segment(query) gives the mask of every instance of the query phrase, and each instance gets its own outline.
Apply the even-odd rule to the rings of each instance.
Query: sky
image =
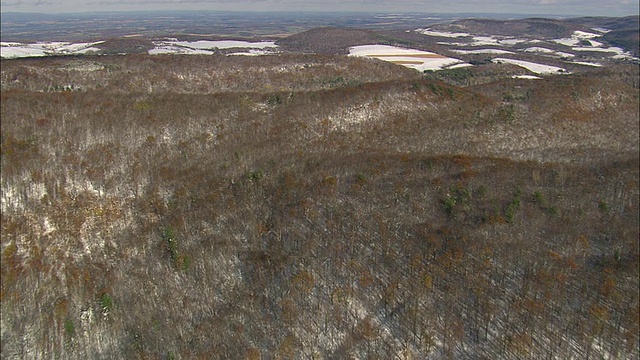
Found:
[[[594,16],[618,16],[637,15],[640,11],[639,0],[459,0],[323,0],[186,0],[15,0],[0,0],[0,11],[6,12],[71,13],[77,12],[114,11],[195,10],[240,11],[320,11],[409,12],[442,13],[489,13]]]

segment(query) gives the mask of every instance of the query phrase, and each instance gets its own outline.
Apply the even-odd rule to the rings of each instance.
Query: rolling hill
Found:
[[[269,55],[253,56],[248,44],[276,39],[235,39],[241,48],[222,49],[219,36],[198,36],[110,38],[96,45],[105,53],[2,60],[0,116],[1,257],[0,320],[2,359],[290,359],[399,358],[408,359],[637,358],[639,336],[640,138],[640,71],[633,59],[597,52],[608,47],[603,33],[590,33],[564,21],[531,19],[520,25],[520,35],[546,36],[533,44],[504,33],[489,37],[480,33],[516,23],[473,20],[458,22],[458,32],[479,31],[458,36],[449,28],[377,31],[325,27],[280,39]],[[415,57],[457,56],[469,66],[423,72],[385,61],[386,56],[344,56],[356,45],[402,46]],[[566,71],[543,75],[497,57],[563,67]],[[148,53],[162,47],[200,55]],[[42,55],[56,55],[52,45],[33,46]],[[536,45],[575,56],[530,50]],[[77,50],[80,45],[56,43],[57,49]]]

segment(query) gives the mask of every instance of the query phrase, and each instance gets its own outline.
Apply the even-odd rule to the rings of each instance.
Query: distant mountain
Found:
[[[465,19],[446,24],[431,27],[432,29],[452,31],[461,31],[478,34],[522,37],[535,38],[556,38],[569,36],[576,30],[584,29],[584,27],[578,24],[567,23],[566,21],[543,18],[528,18],[530,19],[508,20],[484,19]]]
[[[602,28],[614,31],[619,30],[636,30],[640,29],[640,16],[636,15],[635,16],[619,17],[584,17],[568,19],[564,22],[578,24],[594,28]]]
[[[592,28],[600,28],[610,30],[602,37],[612,45],[620,47],[631,52],[636,58],[640,53],[640,16],[619,17],[589,17],[570,19],[566,21],[570,23],[579,23]]]

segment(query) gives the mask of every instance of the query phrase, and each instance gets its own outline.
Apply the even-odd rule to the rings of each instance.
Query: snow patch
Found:
[[[603,64],[596,63],[584,62],[578,61],[574,61],[569,63],[573,64],[589,66],[598,67],[601,67],[602,65]]]
[[[593,38],[602,36],[602,34],[591,33],[577,30],[573,33],[572,37],[579,39],[591,39]]]
[[[270,51],[260,50],[251,49],[247,52],[238,52],[227,54],[230,56],[258,56],[274,54],[274,53]]]
[[[601,47],[603,45],[597,41],[593,41],[591,39],[602,36],[602,34],[591,33],[582,31],[574,31],[570,38],[563,38],[550,40],[556,43],[567,46],[574,46],[579,45],[582,40],[590,40],[594,45],[599,43]]]
[[[436,53],[412,49],[401,48],[393,46],[383,45],[363,45],[359,46],[351,47],[349,51],[349,56],[356,56],[372,58],[390,62],[421,71],[428,70],[439,70],[451,65],[462,63],[462,60],[447,57]]]
[[[554,66],[547,65],[541,64],[520,60],[504,58],[496,58],[491,61],[497,63],[506,63],[516,65],[524,68],[534,73],[539,74],[549,74],[566,73],[566,69]]]
[[[568,53],[554,50],[542,47],[530,47],[525,49],[524,48],[524,52],[532,52],[548,54],[555,55],[562,57],[575,57],[575,55],[571,53]]]
[[[443,31],[439,31],[431,30],[427,28],[423,29],[416,29],[415,31],[418,33],[429,36],[446,37],[452,38],[467,37],[472,35],[468,33],[456,33]]]
[[[517,79],[541,79],[540,77],[532,75],[513,75],[512,78]]]
[[[446,67],[446,69],[454,69],[467,67],[471,67],[474,65],[467,63],[458,63],[460,64],[456,64]]]
[[[160,46],[155,48],[148,51],[149,55],[173,54],[196,55],[211,55],[215,52],[212,51],[196,49],[185,48],[176,46]]]
[[[489,49],[466,50],[457,50],[459,49],[450,50],[453,52],[461,54],[513,54],[515,53],[510,51],[499,49],[493,49],[489,48]]]
[[[615,53],[619,55],[621,55],[625,54],[625,52],[622,48],[616,47],[603,48],[597,47],[573,47],[572,50],[577,51],[582,51],[603,52],[610,52]]]
[[[154,42],[155,48],[149,51],[149,54],[213,54],[214,51],[220,49],[232,49],[239,48],[256,49],[261,50],[266,53],[266,49],[273,49],[278,47],[274,41],[248,42],[246,41],[226,40],[216,41],[203,40],[188,42],[190,41],[177,41],[177,39],[167,39],[164,41],[158,41]],[[261,55],[261,53],[242,53],[248,55],[252,54]]]
[[[40,57],[58,55],[69,55],[84,54],[90,51],[99,51],[101,50],[92,46],[103,43],[105,41],[96,41],[98,42],[84,43],[54,42],[49,42],[29,43],[29,44],[13,42],[2,42],[0,48],[0,58],[9,59],[29,57]]]

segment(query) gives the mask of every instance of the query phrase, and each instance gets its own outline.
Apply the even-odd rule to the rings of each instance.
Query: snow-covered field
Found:
[[[491,61],[498,63],[507,63],[519,66],[524,68],[534,73],[539,74],[550,74],[567,73],[565,69],[558,67],[547,65],[540,64],[532,62],[520,60],[505,58],[496,58]]]
[[[570,63],[574,64],[583,65],[597,67],[602,67],[602,64],[589,62],[578,61],[574,61]]]
[[[461,32],[457,33],[441,31],[436,31],[428,29],[416,29],[416,32],[429,36],[446,37],[452,38],[467,37],[472,35],[470,34]]]
[[[427,29],[418,29],[414,31],[427,36],[456,39],[459,41],[440,41],[436,44],[452,47],[500,46],[508,49],[489,48],[473,50],[454,49],[450,51],[465,55],[486,53],[491,54],[515,54],[520,52],[533,53],[567,59],[577,58],[574,64],[594,66],[602,66],[595,62],[591,53],[601,53],[600,57],[622,60],[629,60],[640,61],[629,53],[618,47],[607,47],[603,42],[596,40],[609,30],[603,29],[596,29],[592,32],[580,31],[575,31],[570,37],[546,40],[536,39],[522,39],[505,36],[480,36],[464,32],[456,32],[438,31]],[[517,65],[525,67],[534,72],[545,73],[554,73],[559,70],[565,70],[559,68],[542,65],[514,59],[507,61]],[[536,44],[526,48],[513,47],[519,44]],[[494,59],[494,62],[508,62],[503,59]],[[565,48],[558,49],[559,45]]]
[[[237,52],[232,55],[262,55],[270,53],[269,50],[276,49],[278,46],[272,41],[253,42],[230,40],[211,41],[207,40],[203,40],[190,42],[186,41],[179,41],[175,39],[171,39],[164,41],[154,41],[155,49],[149,50],[149,54],[212,54],[219,49],[250,49],[249,52]]]
[[[40,57],[56,55],[68,55],[83,54],[92,51],[99,51],[99,49],[92,46],[102,43],[104,41],[97,41],[99,42],[85,43],[53,42],[29,43],[5,42],[0,42],[0,57],[6,59],[29,57]]]
[[[530,47],[523,50],[526,52],[530,52],[546,54],[557,56],[565,58],[571,58],[575,57],[575,54],[564,52],[554,50],[542,47]]]
[[[444,56],[436,53],[412,49],[408,49],[385,45],[364,45],[360,46],[351,47],[349,53],[352,56],[358,56],[379,59],[401,65],[421,71],[428,70],[439,70],[454,65],[463,64],[461,60]]]
[[[579,44],[584,40],[590,40],[594,38],[601,37],[602,34],[591,33],[580,31],[575,31],[570,38],[566,38],[554,39],[550,41],[567,46],[575,46]],[[593,40],[592,44],[596,43],[599,43],[594,41]]]
[[[461,54],[515,54],[514,52],[506,50],[498,49],[492,49],[487,49],[464,50],[455,49],[451,50],[453,52]]]
[[[414,31],[426,36],[444,38],[438,44],[448,46],[452,53],[463,55],[486,54],[490,57],[504,55],[514,58],[523,53],[536,54],[564,59],[567,64],[594,66],[601,66],[607,59],[640,61],[629,53],[618,47],[612,47],[599,40],[608,30],[595,28],[593,32],[575,31],[570,37],[544,40],[529,38],[525,39],[506,36],[483,36],[462,32],[437,31],[426,28]],[[155,47],[147,52],[150,54],[192,54],[209,55],[223,49],[227,55],[257,56],[278,53],[280,48],[273,41],[205,40],[189,41],[180,41],[175,38],[166,38],[152,42]],[[386,61],[421,71],[450,69],[472,65],[461,60],[432,52],[384,45],[364,45],[351,47],[349,51],[351,56],[362,56]],[[20,43],[16,42],[0,42],[0,57],[4,59],[66,55],[76,55],[102,51],[94,46],[104,41],[83,43],[55,42]],[[566,69],[517,59],[510,59],[506,58],[493,58],[493,62],[516,64],[538,74],[552,74],[565,73]]]
[[[468,46],[505,45],[510,46],[529,41],[525,39],[518,39],[513,37],[499,36],[480,36],[462,32],[456,32],[436,31],[428,29],[415,29],[416,32],[427,36],[453,38],[465,38],[471,41],[466,43],[458,42],[440,42],[438,44],[454,46]]]
[[[218,49],[245,49],[248,51],[239,51],[234,55],[262,55],[271,53],[278,47],[273,41],[251,42],[230,40],[214,41],[203,40],[190,42],[173,39],[168,39],[164,41],[153,42],[156,48],[149,50],[149,54],[212,54]],[[105,42],[103,41],[87,43],[53,42],[24,43],[12,42],[0,42],[0,58],[9,59],[29,57],[40,57],[60,55],[70,55],[85,54],[92,51],[97,53],[101,50],[93,46]]]
[[[532,75],[513,75],[512,78],[519,79],[533,79],[531,80],[542,79],[540,77]]]

